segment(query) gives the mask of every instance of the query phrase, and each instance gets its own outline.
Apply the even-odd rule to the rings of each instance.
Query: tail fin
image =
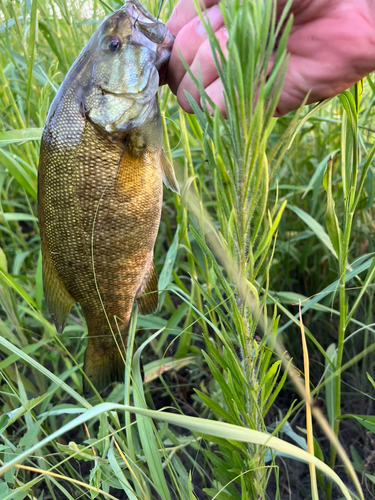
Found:
[[[112,383],[116,381],[120,382],[124,381],[124,376],[125,364],[124,366],[125,353],[120,351],[120,346],[118,347],[115,345],[105,350],[97,349],[93,342],[89,338],[88,346],[85,353],[84,366],[84,372],[88,378],[95,387],[99,393],[108,387]],[[85,377],[83,379],[83,387],[85,397],[92,395],[93,391],[91,385]]]

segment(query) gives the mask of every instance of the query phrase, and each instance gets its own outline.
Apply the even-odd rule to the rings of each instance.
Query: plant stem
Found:
[[[347,311],[345,282],[346,276],[346,266],[349,247],[350,235],[351,233],[354,211],[350,211],[344,222],[344,233],[342,245],[339,257],[339,271],[340,275],[339,296],[340,320],[339,327],[336,368],[337,374],[335,382],[335,392],[336,396],[335,405],[335,418],[333,431],[338,438],[339,433],[341,410],[341,371],[344,347],[347,320],[346,322]],[[335,448],[331,446],[330,467],[333,469],[335,465],[336,457],[337,453]],[[329,483],[327,489],[327,498],[330,499],[332,494],[332,483]]]

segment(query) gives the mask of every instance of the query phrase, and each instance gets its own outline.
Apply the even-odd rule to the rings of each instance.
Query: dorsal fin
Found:
[[[179,186],[178,185],[174,172],[173,167],[169,161],[163,149],[162,149],[161,153],[162,175],[163,181],[166,186],[174,192],[178,194],[180,194]]]

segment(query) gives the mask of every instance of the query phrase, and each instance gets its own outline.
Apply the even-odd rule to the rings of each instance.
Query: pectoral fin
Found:
[[[179,186],[178,185],[174,172],[173,167],[169,161],[163,149],[161,153],[162,175],[163,181],[166,186],[174,192],[178,194],[180,194]]]
[[[158,279],[156,273],[155,265],[153,261],[146,276],[143,284],[136,298],[139,311],[140,315],[146,315],[154,313],[157,309],[158,305]]]
[[[43,281],[45,300],[58,333],[62,333],[66,322],[67,317],[72,307],[76,301],[69,293],[58,275],[48,251],[43,252]]]

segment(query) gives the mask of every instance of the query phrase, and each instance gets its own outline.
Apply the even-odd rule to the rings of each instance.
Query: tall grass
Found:
[[[68,69],[100,21],[116,3],[38,0],[22,3],[0,1],[0,248],[0,351],[2,415],[0,419],[1,498],[60,498],[201,499],[326,498],[372,498],[374,481],[367,428],[372,433],[373,349],[374,208],[373,203],[373,110],[375,86],[371,78],[323,106],[275,120],[273,116],[287,60],[285,45],[290,23],[287,5],[283,20],[275,20],[272,0],[239,2],[226,0],[220,5],[230,35],[227,60],[208,27],[210,43],[225,90],[228,119],[209,111],[210,102],[201,87],[203,110],[191,102],[196,114],[184,115],[168,89],[163,88],[160,99],[165,135],[165,149],[173,162],[182,188],[180,198],[167,190],[155,255],[162,307],[156,315],[141,318],[134,311],[128,342],[124,383],[114,387],[104,400],[82,398],[81,377],[86,327],[78,306],[70,315],[64,333],[59,337],[50,323],[42,292],[40,245],[36,212],[36,181],[40,134],[49,106]],[[265,78],[271,52],[276,49],[275,70]],[[167,19],[174,4],[166,3],[161,17]],[[155,15],[159,5],[145,3]]]

